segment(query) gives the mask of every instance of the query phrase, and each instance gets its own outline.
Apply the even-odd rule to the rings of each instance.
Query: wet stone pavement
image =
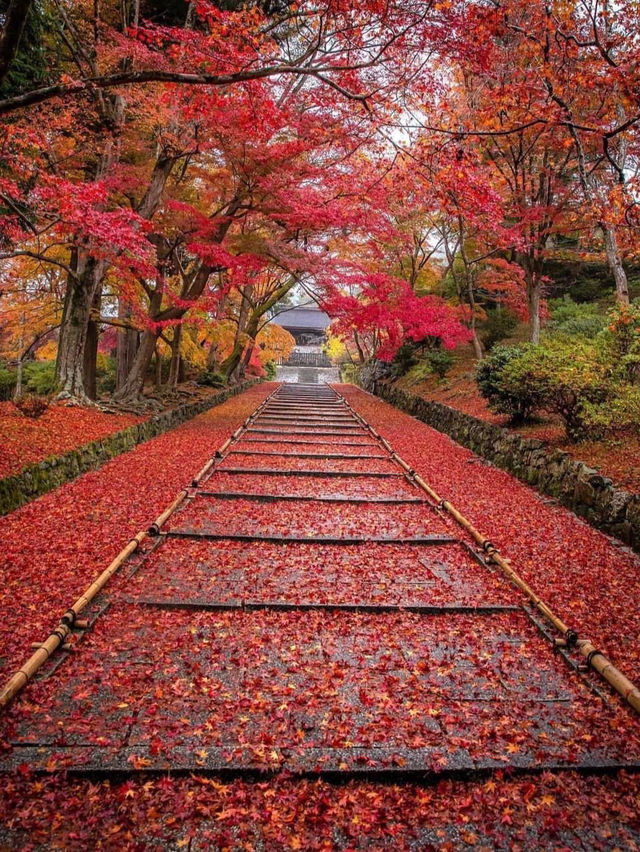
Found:
[[[476,552],[460,528],[429,501],[383,444],[327,384],[283,384],[265,401],[154,539],[124,567],[126,581],[107,588],[93,604],[74,652],[54,658],[3,718],[3,735],[12,747],[0,755],[0,770],[23,765],[46,772],[62,769],[99,776],[115,772],[151,771],[323,775],[329,777],[430,778],[503,769],[631,767],[640,760],[639,742],[616,734],[624,709],[570,658],[557,652],[548,633],[517,592]]]

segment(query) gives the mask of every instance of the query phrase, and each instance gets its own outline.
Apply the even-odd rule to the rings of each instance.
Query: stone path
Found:
[[[128,563],[128,581],[96,599],[75,653],[56,658],[11,710],[4,724],[12,749],[0,758],[0,769],[59,770],[109,777],[114,773],[160,771],[269,776],[285,771],[302,775],[408,779],[474,775],[495,770],[633,767],[640,760],[639,744],[616,736],[624,709],[604,695],[592,676],[579,673],[573,660],[557,653],[545,628],[512,589],[471,546],[459,527],[429,502],[384,445],[329,386],[283,385],[266,400],[151,545]]]

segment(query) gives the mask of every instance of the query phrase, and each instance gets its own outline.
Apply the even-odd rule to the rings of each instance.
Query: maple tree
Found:
[[[56,375],[62,393],[82,399],[95,395],[95,360],[105,324],[117,327],[117,400],[136,399],[163,344],[172,347],[175,368],[183,324],[223,321],[227,294],[244,291],[251,275],[302,277],[327,304],[335,302],[345,261],[359,263],[368,272],[407,281],[417,297],[436,305],[438,278],[450,279],[478,356],[482,354],[476,327],[487,301],[503,303],[530,317],[532,340],[539,339],[546,262],[559,238],[602,239],[621,302],[628,299],[623,258],[634,249],[635,91],[628,78],[630,49],[606,10],[552,4],[544,9],[513,0],[501,4],[345,3],[334,0],[322,7],[199,3],[162,9],[148,2],[51,8],[65,39],[51,54],[50,85],[13,84],[0,106],[5,116],[1,186],[5,265],[26,256],[65,277]],[[381,341],[403,336],[401,316],[382,317],[390,284],[362,286],[362,302],[380,304],[379,333],[368,329],[362,355],[378,353]],[[233,376],[244,368],[244,347],[224,367]],[[12,62],[19,34],[6,28]],[[342,290],[359,296],[351,271]]]

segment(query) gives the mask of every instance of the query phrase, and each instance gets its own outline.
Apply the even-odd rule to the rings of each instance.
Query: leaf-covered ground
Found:
[[[598,470],[604,475],[611,478],[618,486],[635,493],[640,492],[640,436],[632,430],[596,441],[584,441],[576,445],[567,440],[561,421],[557,417],[545,416],[541,421],[519,427],[509,427],[522,436],[543,440],[552,447],[560,449]],[[452,369],[445,383],[439,383],[434,376],[413,385],[401,379],[399,385],[409,392],[423,396],[427,399],[442,403],[478,418],[507,427],[509,418],[490,412],[485,399],[480,395],[474,379],[474,357],[460,350],[459,359]]]
[[[12,402],[1,402],[0,407],[0,478],[18,473],[24,468],[48,457],[61,454],[112,434],[140,422],[144,418],[128,414],[111,414],[92,409],[58,403],[50,405],[41,417],[35,419],[24,416]]]
[[[338,388],[368,421],[386,436],[396,451],[421,474],[440,496],[450,501],[496,544],[518,570],[567,622],[608,652],[631,677],[640,678],[640,620],[635,602],[640,601],[640,560],[612,539],[597,531],[564,508],[554,505],[507,473],[485,463],[447,437],[353,386],[345,385]]]
[[[460,544],[445,541],[461,529],[422,501],[423,495],[402,476],[346,475],[312,457],[286,475],[214,472],[165,529],[172,530],[108,587],[109,607],[64,664],[48,678],[32,684],[1,723],[6,750],[0,762],[15,767],[0,786],[0,845],[80,848],[299,849],[448,849],[471,848],[636,849],[640,847],[640,775],[618,771],[609,778],[591,773],[588,767],[640,762],[640,723],[614,696],[602,697],[566,665],[520,607],[522,596]],[[350,386],[339,390],[428,481],[470,517],[565,618],[591,635],[633,677],[639,669],[634,601],[640,582],[639,561],[578,520],[422,424]],[[92,554],[79,575],[64,574],[47,603],[37,547],[20,540],[18,523],[11,527],[16,591],[23,573],[39,603],[32,627],[70,602],[63,583],[85,586],[117,525],[121,543],[154,516],[269,391],[264,385],[55,492],[65,511],[48,532],[46,557],[70,538]],[[346,441],[328,435],[312,448],[276,432],[267,446],[254,424],[236,447],[294,453],[368,455],[353,472],[381,471],[378,445],[362,430]],[[128,776],[116,781],[64,777],[67,764],[102,774],[112,768]],[[43,524],[56,505],[50,494],[7,519],[39,516]],[[289,774],[347,771],[367,778],[333,783]],[[391,544],[369,539],[416,536],[443,536],[442,542]],[[230,779],[219,773],[247,768],[274,776]],[[433,773],[427,784],[412,780],[413,769]],[[224,471],[238,460],[235,452],[215,465]],[[79,494],[92,503],[77,521]],[[165,766],[175,767],[168,777],[147,774]],[[306,542],[318,535],[343,541]],[[272,540],[232,540],[234,535]],[[35,766],[54,774],[32,775]],[[447,780],[446,772],[468,776]]]
[[[248,416],[274,387],[269,385],[260,385],[169,432],[139,446],[91,472],[0,519],[0,539],[2,543],[2,582],[0,586],[0,607],[5,615],[0,621],[0,673],[4,676],[23,662],[29,641],[42,640],[53,623],[138,531],[148,526],[234,429]],[[63,409],[74,416],[79,409]]]

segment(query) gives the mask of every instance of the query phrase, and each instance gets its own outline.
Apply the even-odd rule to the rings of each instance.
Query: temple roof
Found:
[[[292,329],[325,332],[332,321],[328,314],[318,308],[300,307],[294,307],[282,312],[271,321],[289,330]]]

